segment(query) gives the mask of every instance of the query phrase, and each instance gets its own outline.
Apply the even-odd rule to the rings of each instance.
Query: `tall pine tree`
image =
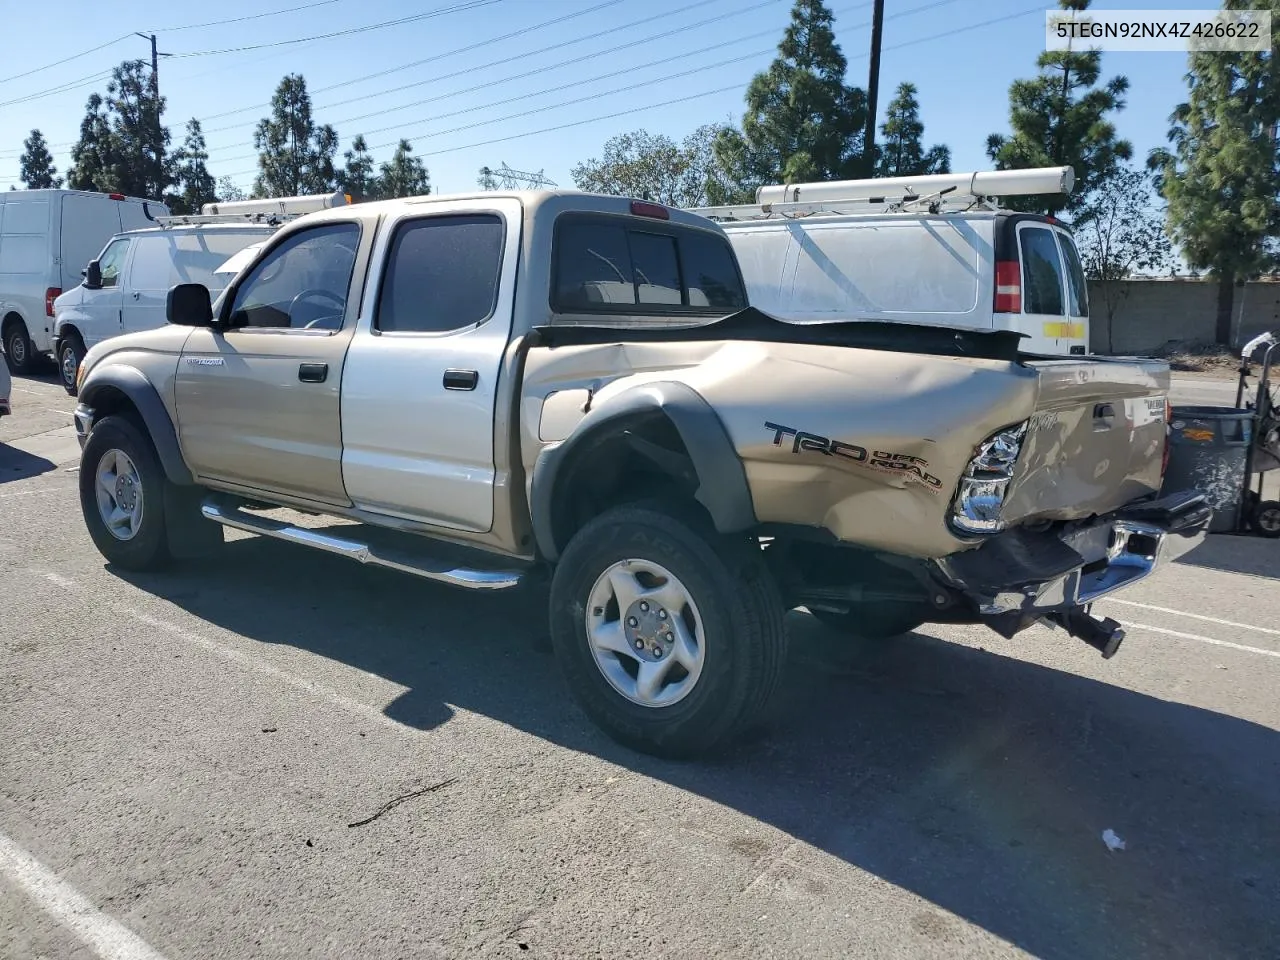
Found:
[[[217,188],[215,180],[208,170],[208,153],[200,122],[194,118],[186,124],[186,137],[182,147],[174,152],[172,174],[179,192],[172,199],[170,206],[175,212],[198,213],[203,204],[213,202],[217,199]]]
[[[902,82],[886,110],[886,119],[881,128],[883,138],[877,149],[878,157],[877,172],[880,177],[914,176],[950,172],[950,149],[944,145],[936,145],[924,150],[922,143],[924,126],[919,117],[919,106],[916,87],[908,82]]]
[[[72,165],[68,172],[68,186],[73,189],[95,191],[115,189],[110,180],[110,171],[115,165],[115,150],[107,108],[103,97],[96,92],[87,99],[85,115],[81,121],[79,137],[72,149]]]
[[[1273,35],[1269,51],[1263,53],[1199,52],[1190,54],[1189,97],[1171,114],[1170,148],[1153,151],[1147,162],[1157,175],[1157,186],[1168,203],[1167,226],[1192,268],[1211,271],[1218,281],[1216,340],[1228,346],[1232,339],[1232,312],[1235,284],[1280,262],[1280,151],[1276,135],[1280,124],[1280,72],[1277,68],[1277,33],[1280,29],[1280,0],[1227,0],[1225,8],[1271,10]]]
[[[430,182],[428,172],[423,161],[419,158],[412,156],[412,146],[408,140],[401,139],[390,161],[381,165],[379,181],[380,196],[384,198],[397,198],[426,195],[431,193]]]
[[[116,192],[147,198],[162,198],[172,181],[167,150],[171,135],[161,120],[166,100],[158,96],[153,77],[140,61],[125,61],[114,69],[105,96],[96,93],[90,96],[80,128],[80,136],[72,151],[73,166],[68,172],[68,186],[77,189]]]
[[[264,197],[282,197],[329,192],[333,189],[336,177],[333,160],[338,146],[336,131],[330,125],[317,126],[313,121],[311,101],[302,75],[290,74],[283,78],[272,99],[272,115],[259,121],[254,136],[254,144],[259,153],[255,194]]]
[[[363,135],[358,135],[352,140],[351,149],[344,153],[345,166],[340,176],[340,182],[343,190],[352,197],[353,201],[378,199],[378,187],[374,161],[368,149],[367,143]]]
[[[759,184],[773,182],[807,182],[856,176],[862,161],[863,129],[867,106],[864,90],[845,85],[847,62],[834,37],[832,12],[821,0],[796,0],[777,57],[766,71],[757,75],[748,86],[742,130],[726,129],[717,139],[714,156],[733,184],[725,191],[730,195],[712,202],[750,198]]]
[[[44,189],[61,187],[63,181],[59,177],[46,141],[40,129],[33,129],[30,135],[24,142],[24,149],[20,159],[20,177],[29,189]]]
[[[1096,184],[1113,174],[1119,161],[1132,157],[1132,144],[1119,138],[1107,115],[1124,108],[1128,79],[1119,75],[1098,86],[1101,73],[1101,53],[1097,51],[1051,50],[1041,53],[1036,61],[1040,72],[1034,79],[1014,81],[1010,89],[1010,121],[1013,135],[992,134],[987,140],[987,153],[999,170],[1068,165],[1074,167],[1076,187],[1071,196],[1023,197],[1009,205],[1054,214],[1062,210],[1076,210]],[[1088,8],[1091,0],[1059,0],[1060,9],[1079,12]]]

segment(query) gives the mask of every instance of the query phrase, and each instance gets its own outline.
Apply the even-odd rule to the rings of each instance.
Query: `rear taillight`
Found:
[[[1166,432],[1164,449],[1162,455],[1161,478],[1165,476],[1169,462],[1170,456],[1171,423],[1173,418],[1171,403],[1167,397],[1165,400],[1165,416]]]
[[[45,298],[46,315],[49,317],[54,317],[54,302],[62,293],[62,288],[51,287],[46,289]]]
[[[1021,313],[1021,286],[1020,267],[1018,261],[998,261],[996,265],[994,313]]]

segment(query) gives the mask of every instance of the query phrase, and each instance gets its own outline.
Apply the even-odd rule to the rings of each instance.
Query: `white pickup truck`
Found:
[[[216,548],[227,525],[468,589],[503,589],[549,573],[551,637],[571,690],[589,715],[616,739],[642,750],[685,757],[720,745],[754,720],[769,699],[786,652],[785,611],[801,606],[848,632],[891,637],[926,622],[985,622],[1006,636],[1050,620],[1111,656],[1124,634],[1118,624],[1089,615],[1092,600],[1140,580],[1203,537],[1210,511],[1196,490],[1159,498],[1166,444],[1168,365],[1153,361],[1029,357],[1018,352],[1019,335],[878,322],[786,324],[749,308],[739,267],[722,230],[709,220],[646,202],[565,191],[400,199],[312,213],[280,229],[216,301],[199,285],[177,285],[168,293],[168,327],[115,338],[91,348],[81,365],[76,423],[84,446],[79,488],[86,526],[104,556],[125,568],[155,567],[184,554]]]

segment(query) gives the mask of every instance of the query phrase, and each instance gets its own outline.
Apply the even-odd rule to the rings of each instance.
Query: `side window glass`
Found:
[[[627,235],[624,227],[602,224],[569,222],[561,226],[557,237],[555,303],[562,310],[588,310],[604,304],[634,304],[636,300]]]
[[[360,235],[359,225],[351,223],[335,223],[304,230],[289,237],[256,266],[236,290],[229,317],[232,327],[314,329],[336,330],[342,326]]]
[[[120,273],[123,267],[131,241],[126,238],[112,241],[99,257],[99,261],[102,277],[102,288],[112,288],[118,285]]]
[[[691,307],[707,307],[729,310],[746,308],[747,300],[728,241],[715,236],[690,233],[681,236],[682,266],[688,289],[688,302]]]
[[[1081,262],[1074,244],[1069,237],[1059,233],[1058,237],[1067,271],[1070,316],[1088,317],[1089,313],[1087,286]]]
[[[385,332],[443,332],[476,325],[488,319],[495,306],[502,266],[504,223],[497,215],[485,214],[434,217],[401,224],[393,240],[375,314],[376,329]]]
[[[632,261],[638,303],[678,305],[682,304],[682,292],[675,237],[632,231],[630,238]]]
[[[1053,232],[1044,228],[1023,228],[1019,234],[1022,259],[1023,310],[1025,314],[1063,315],[1064,309],[1062,266]]]

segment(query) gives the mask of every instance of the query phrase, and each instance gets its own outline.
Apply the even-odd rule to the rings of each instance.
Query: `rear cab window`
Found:
[[[717,234],[663,221],[601,214],[566,214],[557,219],[553,249],[552,309],[559,314],[592,314],[590,322],[599,322],[601,316],[671,318],[720,317],[744,308],[748,304],[743,281],[727,239]],[[573,322],[572,318],[561,318],[559,322]]]

